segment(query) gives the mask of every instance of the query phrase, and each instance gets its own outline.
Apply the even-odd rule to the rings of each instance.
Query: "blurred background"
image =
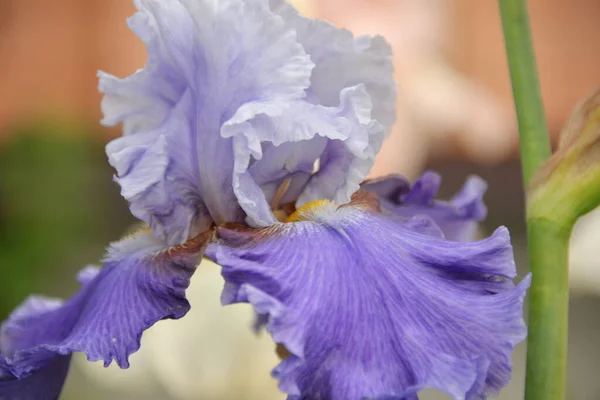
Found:
[[[131,0],[0,0],[0,315],[2,319],[31,292],[66,298],[76,289],[74,275],[81,267],[100,259],[107,243],[120,237],[133,221],[113,179],[102,147],[120,131],[100,128],[100,95],[97,91],[96,71],[100,69],[122,77],[144,65],[146,56],[142,43],[127,29],[125,19],[135,11]],[[454,193],[469,174],[478,174],[488,180],[489,217],[483,229],[486,233],[501,224],[511,229],[518,265],[524,275],[525,259],[522,190],[518,163],[516,127],[499,16],[496,1],[438,0],[296,0],[295,5],[306,15],[327,19],[358,34],[383,34],[393,45],[399,95],[397,123],[374,168],[373,175],[399,172],[413,178],[425,169],[437,170],[444,175],[443,195]],[[271,341],[264,335],[256,339],[248,330],[252,312],[240,305],[222,310],[217,300],[222,283],[217,267],[206,262],[198,271],[189,290],[193,310],[184,320],[159,323],[145,334],[141,351],[132,357],[132,367],[125,372],[75,359],[62,399],[199,399],[206,400],[253,399],[282,399],[268,373],[277,362]],[[600,2],[596,0],[530,0],[530,14],[545,107],[551,134],[556,139],[573,106],[600,84]],[[568,399],[600,400],[600,382],[596,376],[600,363],[600,270],[600,211],[582,220],[572,238],[572,285]],[[502,393],[501,399],[522,398],[524,349],[522,344],[514,355],[515,371],[512,385]],[[424,398],[446,398],[438,394],[427,394]]]

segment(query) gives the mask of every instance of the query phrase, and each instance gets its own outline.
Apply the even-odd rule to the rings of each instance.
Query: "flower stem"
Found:
[[[532,284],[529,293],[529,317],[528,326],[529,330],[527,354],[525,400],[564,400],[565,390],[568,317],[568,251],[571,226],[562,226],[554,221],[543,219],[528,219],[528,245],[529,259],[533,276]]]
[[[525,0],[499,0],[503,29],[516,111],[518,120],[523,178],[526,187],[532,176],[549,157],[551,152],[545,117],[540,92],[534,53],[532,46],[527,10]]]
[[[558,221],[535,217],[528,205],[527,220],[529,266],[534,275],[529,293],[529,330],[527,358],[525,400],[559,400],[564,398],[565,384],[567,334],[568,324],[568,247],[572,224],[562,224]],[[499,0],[507,54],[518,121],[523,179],[526,191],[533,175],[545,164],[551,153],[550,144],[540,92],[525,0]]]

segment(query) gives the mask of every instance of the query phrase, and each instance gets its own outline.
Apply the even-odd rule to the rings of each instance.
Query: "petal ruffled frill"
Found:
[[[209,245],[207,255],[222,266],[226,284],[222,299],[224,303],[250,302],[267,323],[267,328],[276,342],[285,346],[291,354],[274,371],[281,389],[293,399],[359,400],[365,398],[412,399],[420,389],[435,388],[446,392],[456,399],[478,400],[496,392],[509,382],[511,371],[510,356],[514,346],[527,335],[522,316],[523,301],[530,278],[526,278],[515,288],[510,280],[516,275],[508,231],[501,227],[489,238],[477,242],[461,243],[430,235],[432,221],[424,216],[404,223],[384,216],[362,204],[339,207],[327,202],[306,206],[290,219],[298,222],[287,223],[260,230],[245,229],[235,230],[219,228],[220,243]]]
[[[84,352],[91,361],[103,360],[106,367],[114,360],[121,368],[128,368],[128,356],[139,349],[142,333],[159,320],[182,318],[190,308],[185,294],[190,278],[201,258],[206,244],[213,232],[207,232],[189,241],[183,246],[170,247],[155,238],[149,230],[144,230],[111,245],[108,251],[103,269],[89,267],[79,272],[78,279],[83,287],[71,298],[65,302],[39,297],[30,297],[2,324],[0,367],[5,371],[0,386],[0,398],[25,385],[48,385],[48,391],[60,390],[68,367],[68,356],[73,352]],[[64,373],[59,374],[59,367],[64,367]]]
[[[400,175],[393,175],[366,181],[361,185],[361,189],[372,192],[379,196],[383,209],[403,218],[410,218],[416,215],[426,215],[433,219],[442,230],[447,239],[458,241],[469,241],[474,240],[477,233],[477,224],[486,217],[488,211],[482,199],[487,189],[487,183],[477,176],[470,176],[457,194],[447,201],[435,199],[441,183],[441,177],[435,172],[425,172],[412,186],[406,178]]]

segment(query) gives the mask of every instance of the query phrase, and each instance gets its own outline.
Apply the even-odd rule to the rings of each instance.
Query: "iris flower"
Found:
[[[139,349],[142,332],[161,319],[181,319],[190,308],[184,290],[204,254],[220,264],[226,283],[222,295],[223,304],[250,303],[276,343],[283,360],[272,372],[290,400],[416,399],[419,389],[441,389],[456,399],[481,399],[500,390],[510,380],[512,350],[526,335],[521,308],[530,277],[515,286],[512,281],[516,274],[508,230],[499,227],[488,239],[472,242],[475,224],[486,215],[482,199],[485,185],[479,178],[470,178],[461,192],[448,202],[434,199],[441,178],[428,172],[412,186],[398,175],[364,182],[394,117],[395,94],[389,45],[380,37],[357,37],[326,22],[304,18],[281,0],[135,0],[138,11],[129,21],[130,28],[145,42],[149,58],[145,67],[123,80],[100,72],[104,125],[123,124],[124,135],[108,144],[107,155],[132,214],[149,226],[109,246],[102,268],[87,267],[77,275],[82,288],[68,301],[31,296],[1,326],[0,399],[56,399],[64,381],[72,352],[83,352],[91,359],[128,367],[128,356]]]

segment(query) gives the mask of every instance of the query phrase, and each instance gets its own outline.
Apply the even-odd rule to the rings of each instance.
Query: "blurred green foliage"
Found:
[[[118,238],[132,220],[128,213],[125,201],[120,198],[118,186],[112,180],[113,172],[106,159],[102,137],[94,132],[67,124],[45,121],[17,128],[0,143],[0,315],[2,319],[30,293],[65,297],[78,287],[73,274],[85,265],[98,262],[107,243]]]

